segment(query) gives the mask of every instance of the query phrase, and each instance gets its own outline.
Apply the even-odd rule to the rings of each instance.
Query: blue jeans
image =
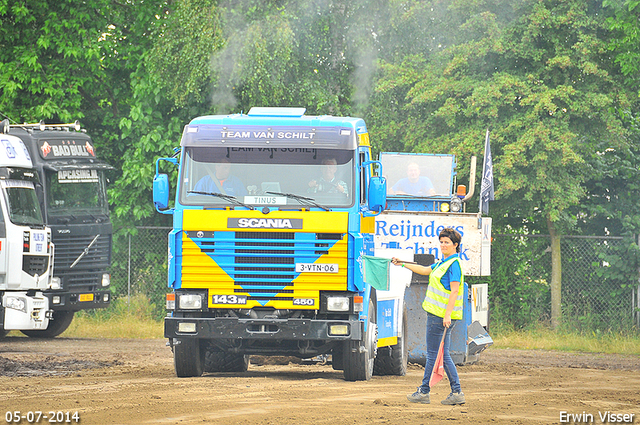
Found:
[[[443,318],[427,313],[427,330],[426,335],[427,351],[427,355],[423,380],[419,388],[420,392],[425,393],[430,393],[429,383],[445,328],[443,324]],[[457,324],[458,320],[452,320],[451,325],[447,331],[444,343],[444,348],[443,363],[446,374],[449,380],[452,392],[457,393],[461,391],[459,378],[455,364],[452,359],[450,353],[450,337],[453,327]]]

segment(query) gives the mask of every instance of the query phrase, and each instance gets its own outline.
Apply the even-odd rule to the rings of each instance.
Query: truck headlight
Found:
[[[26,313],[26,299],[22,297],[11,296],[7,296],[6,298],[5,296],[5,307],[20,311]]]
[[[106,273],[102,275],[102,282],[101,280],[102,287],[105,287],[110,285],[110,274]]]
[[[334,297],[327,297],[327,310],[330,311],[346,312],[349,311],[350,301],[349,297],[343,296],[336,296]]]
[[[461,199],[454,195],[451,199],[450,202],[450,208],[451,212],[460,212],[463,208],[463,204]]]
[[[179,322],[178,325],[178,332],[183,333],[195,333],[196,331],[196,323],[188,322]]]
[[[50,283],[50,289],[55,290],[59,290],[61,287],[61,279],[58,277],[52,277]]]
[[[179,309],[186,309],[193,310],[202,308],[202,299],[203,299],[201,294],[177,294],[178,299],[178,303]]]
[[[345,336],[349,335],[349,326],[347,325],[329,325],[329,332],[328,330],[329,335],[336,336]]]

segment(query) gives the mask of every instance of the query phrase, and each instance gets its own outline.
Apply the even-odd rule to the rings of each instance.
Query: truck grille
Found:
[[[58,272],[66,272],[77,258],[81,255],[96,235],[66,236],[54,235],[53,242],[55,246],[54,271],[58,274]],[[109,267],[111,247],[111,235],[101,235],[95,243],[75,266],[72,270],[87,270],[96,269],[103,270]]]
[[[100,236],[88,251],[73,268],[69,268],[84,251],[96,235],[74,235],[70,236],[60,235],[54,235],[55,252],[54,261],[54,275],[62,278],[65,290],[92,291],[101,288],[102,274],[106,272],[110,264],[111,244],[111,234]]]
[[[49,265],[49,256],[40,256],[24,254],[23,261],[22,270],[32,276],[38,274],[36,275],[41,275],[45,273],[48,269]]]
[[[346,243],[337,250],[329,251],[338,241],[342,241],[345,235],[341,233],[320,233],[247,231],[231,232],[227,231],[201,232],[187,231],[186,236],[198,246],[200,252],[205,253],[216,262],[225,274],[227,280],[231,276],[233,289],[219,283],[225,281],[225,276],[215,276],[215,270],[210,273],[196,268],[197,262],[190,259],[191,254],[196,255],[187,249],[184,251],[183,270],[183,284],[195,281],[205,275],[212,281],[207,286],[219,287],[219,293],[246,294],[248,300],[258,301],[263,305],[270,300],[291,301],[294,297],[317,296],[318,290],[346,290],[346,271],[342,265],[339,273],[313,273],[313,284],[309,283],[309,276],[305,282],[298,279],[300,273],[296,272],[296,263],[314,263],[323,255],[322,261],[326,263],[345,264],[347,255]],[[300,295],[301,291],[308,291],[307,295]]]
[[[98,272],[84,272],[80,273],[76,272],[74,273],[68,272],[64,274],[65,278],[64,283],[65,290],[71,290],[81,292],[91,292],[102,289],[102,276],[105,271],[100,271]],[[57,273],[54,268],[54,275],[58,276],[62,276],[62,273]]]

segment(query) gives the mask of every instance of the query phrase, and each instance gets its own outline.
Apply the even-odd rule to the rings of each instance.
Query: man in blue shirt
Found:
[[[337,167],[337,162],[335,158],[327,158],[322,161],[322,175],[319,179],[315,179],[309,182],[309,186],[308,193],[315,193],[324,192],[327,193],[340,193],[348,197],[348,187],[346,183],[336,177]]]
[[[390,194],[404,195],[425,196],[435,195],[436,193],[434,186],[429,178],[420,175],[420,168],[418,164],[414,162],[410,162],[407,167],[407,177],[399,180],[390,190]]]
[[[220,162],[215,164],[215,173],[210,173],[199,180],[194,187],[194,191],[200,192],[219,193],[234,196],[241,199],[247,195],[247,191],[240,179],[230,174],[231,166],[230,162],[225,159]]]

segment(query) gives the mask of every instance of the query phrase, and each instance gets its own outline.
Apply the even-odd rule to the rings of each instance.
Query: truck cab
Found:
[[[6,134],[0,134],[0,310],[0,336],[4,336],[10,330],[33,331],[47,329],[52,312],[49,308],[49,301],[43,292],[52,287],[53,254],[54,250],[50,230],[45,224],[36,193],[40,183],[38,175],[33,168],[28,150],[20,139]]]
[[[451,154],[381,152],[379,158],[388,181],[387,206],[384,212],[376,217],[375,251],[377,255],[394,256],[426,266],[443,259],[438,236],[445,227],[455,228],[462,236],[460,257],[464,276],[490,276],[491,242],[491,217],[484,217],[479,213],[466,211],[467,203],[472,198],[475,178],[475,158],[471,158],[470,183],[468,193],[465,185],[457,185],[457,168],[456,157]],[[464,312],[461,326],[456,325],[452,331],[451,356],[458,365],[476,362],[479,354],[493,343],[488,333],[488,284],[480,283],[469,286],[465,281],[463,300]],[[404,300],[410,316],[407,345],[409,361],[424,364],[426,360],[426,312],[421,308],[428,284],[428,276],[413,274],[405,291]]]
[[[93,140],[77,123],[52,125],[41,122],[37,124],[10,125],[10,134],[21,139],[29,153],[41,182],[37,189],[39,202],[47,224],[51,229],[53,242],[57,248],[54,269],[57,284],[44,292],[54,313],[47,329],[22,332],[31,337],[55,337],[68,328],[76,311],[107,307],[111,300],[109,271],[112,240],[112,229],[106,192],[106,171],[114,168],[97,158]]]
[[[384,208],[386,190],[383,178],[374,174],[367,129],[363,119],[350,117],[306,116],[304,108],[252,108],[249,113],[198,117],[185,126],[178,157],[158,158],[154,181],[154,202],[159,212],[173,215],[173,230],[169,235],[168,285],[174,290],[167,298],[168,315],[165,319],[165,334],[173,350],[176,374],[180,377],[198,376],[205,372],[228,371],[246,371],[249,355],[285,355],[306,358],[331,354],[335,370],[343,370],[346,380],[369,380],[375,369],[378,347],[398,345],[400,327],[395,322],[383,339],[378,340],[380,315],[387,312],[393,320],[403,318],[390,310],[403,308],[399,303],[392,303],[382,311],[378,307],[377,292],[364,278],[362,260],[364,255],[372,255],[375,218]],[[167,175],[159,171],[160,163],[179,165],[179,176],[173,208],[169,204],[169,184]],[[406,371],[406,356],[395,355],[393,362],[405,362],[404,367],[378,367],[378,371]]]

